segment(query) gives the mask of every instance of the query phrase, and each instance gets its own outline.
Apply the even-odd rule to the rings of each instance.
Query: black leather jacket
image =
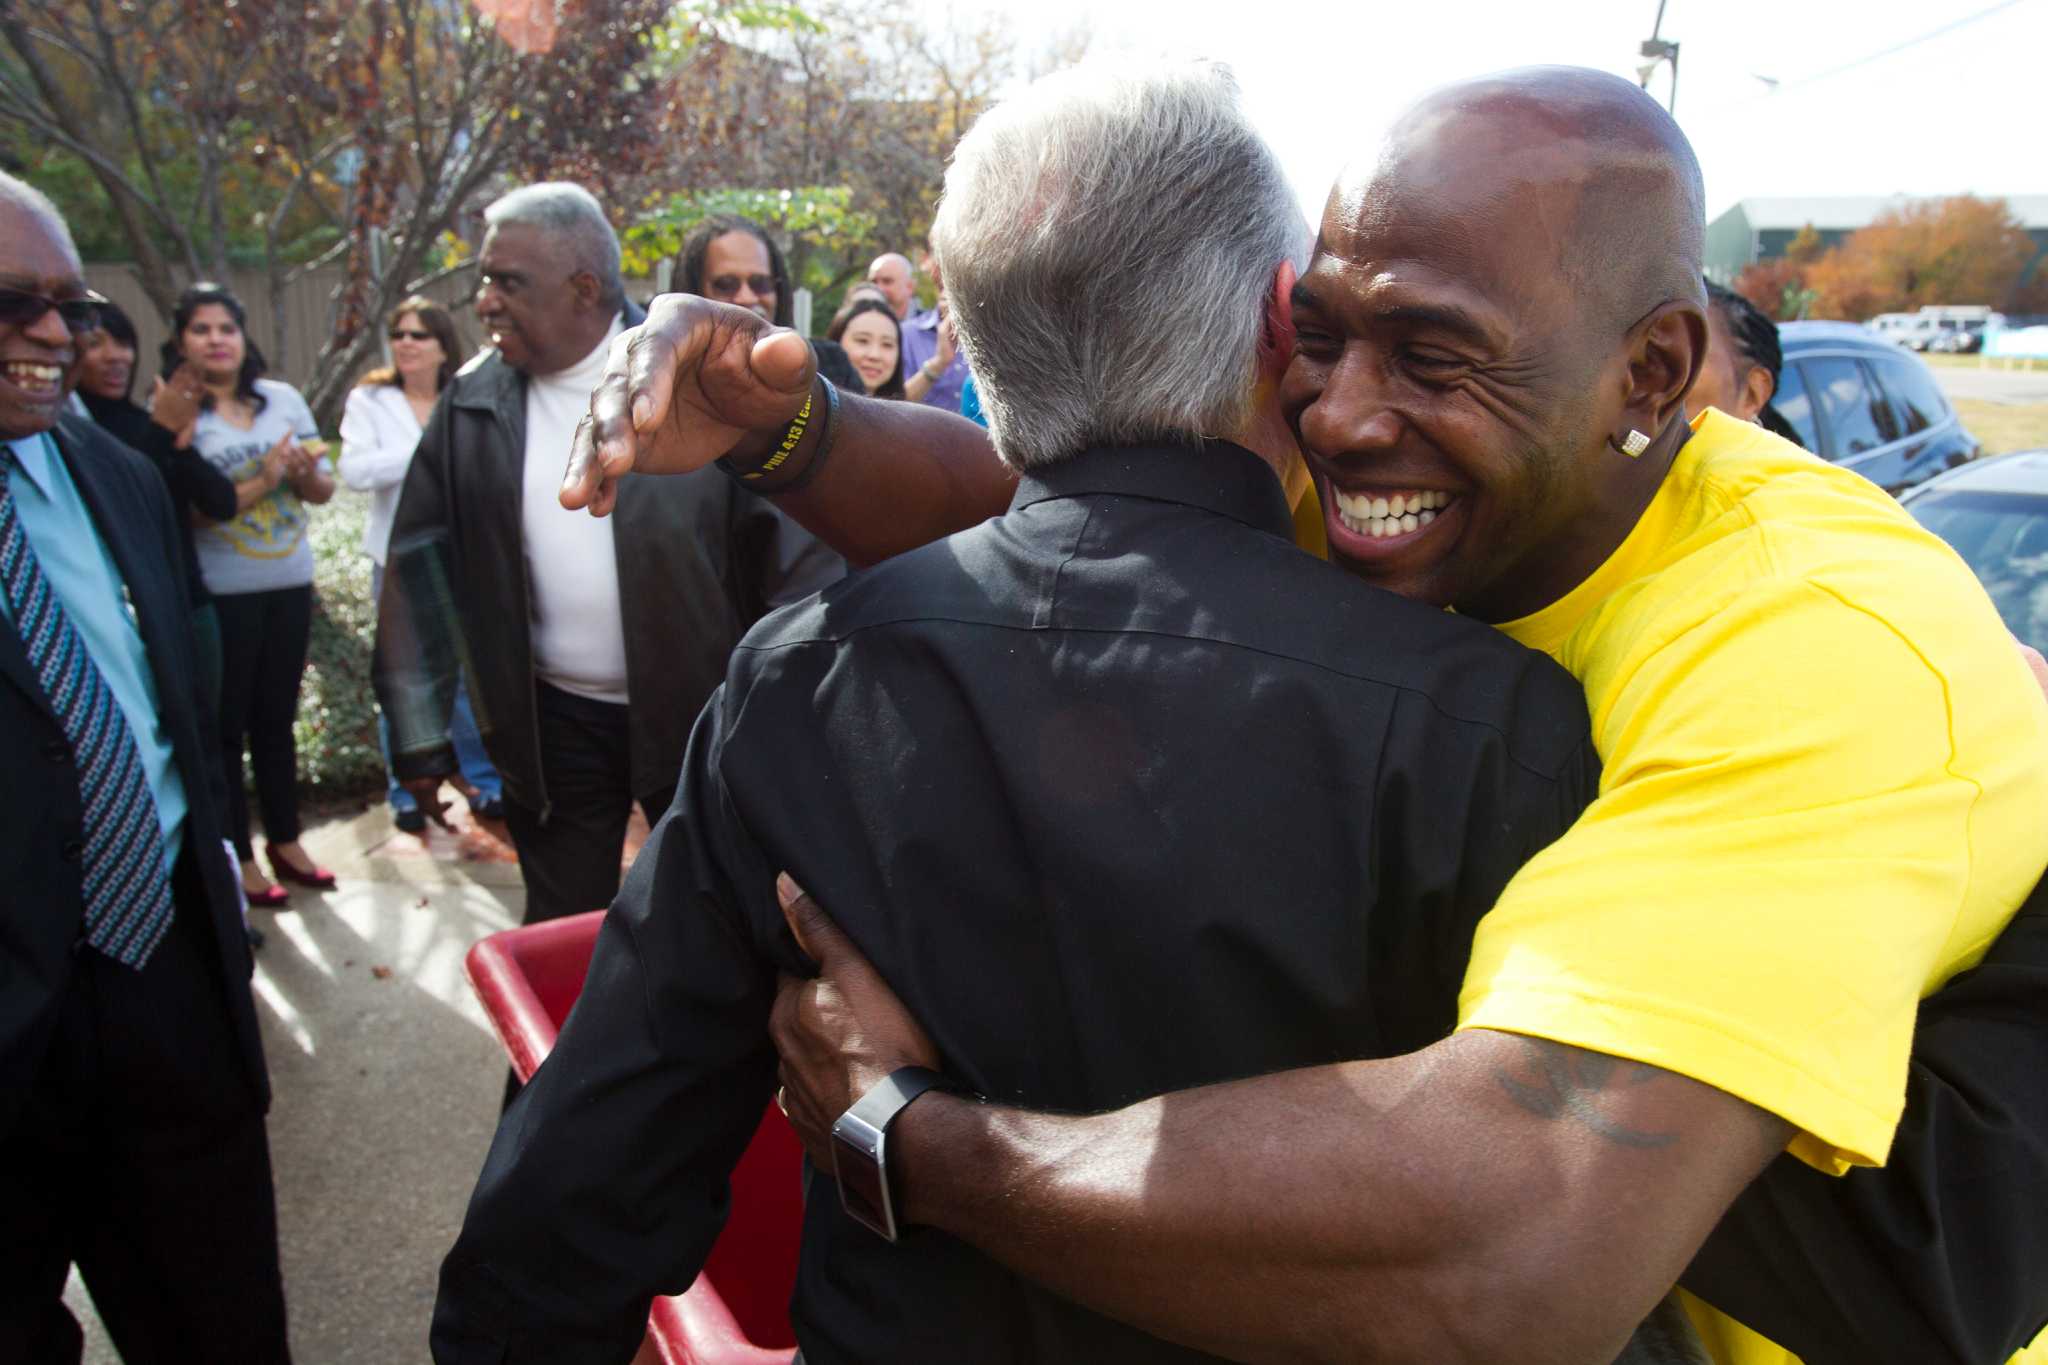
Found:
[[[490,351],[459,373],[440,397],[409,469],[395,517],[379,621],[373,683],[391,728],[392,764],[400,780],[456,771],[446,729],[458,667],[466,672],[475,717],[508,798],[546,816],[550,803],[539,757],[528,569],[521,527],[527,378]],[[675,783],[691,725],[724,674],[728,654],[752,623],[771,609],[806,596],[843,575],[843,561],[763,500],[746,493],[714,469],[689,475],[625,479],[613,515],[630,698],[631,783],[636,796],[662,791]],[[645,314],[628,304],[624,323],[636,326]]]

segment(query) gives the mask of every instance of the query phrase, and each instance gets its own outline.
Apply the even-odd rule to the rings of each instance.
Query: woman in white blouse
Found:
[[[368,372],[347,398],[342,421],[339,474],[351,488],[372,493],[372,503],[364,534],[364,547],[372,562],[372,598],[380,599],[389,539],[402,487],[419,439],[441,392],[466,357],[450,313],[424,297],[413,296],[400,303],[391,314],[388,336],[393,365]],[[464,689],[459,687],[449,729],[473,812],[490,819],[503,816],[499,779],[485,751]],[[427,820],[410,793],[388,776],[387,794],[398,828],[409,833],[423,833]],[[379,715],[380,740],[390,772],[388,728]]]

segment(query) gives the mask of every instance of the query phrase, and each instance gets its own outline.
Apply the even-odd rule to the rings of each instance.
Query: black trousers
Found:
[[[530,924],[608,907],[619,889],[626,830],[634,800],[638,799],[650,823],[659,819],[673,799],[674,787],[637,795],[631,788],[628,707],[580,697],[535,681],[542,775],[551,807],[544,822],[540,811],[506,797],[505,819],[519,859],[526,895],[523,923]],[[520,1086],[509,1072],[504,1102],[508,1105]]]
[[[242,765],[245,744],[250,757],[265,836],[276,844],[299,838],[294,725],[309,641],[314,590],[306,586],[261,592],[217,595],[214,600],[221,640],[220,740],[227,776],[229,831],[242,860],[254,858]]]
[[[583,698],[536,682],[542,776],[551,806],[544,823],[540,812],[507,798],[506,819],[519,859],[526,892],[525,924],[608,907],[619,888],[626,829],[636,798],[651,822],[659,819],[673,799],[674,785],[641,794],[632,791],[627,707]]]
[[[267,1132],[261,1106],[241,1065],[218,980],[219,969],[193,849],[187,848],[173,877],[175,918],[164,940],[139,973],[86,948],[77,958],[52,1043],[16,1128],[0,1141],[0,1363],[76,1365],[82,1352],[82,1330],[60,1300],[71,1264],[78,1265],[102,1320],[126,1365],[177,1365],[229,1361],[265,1364],[289,1361]]]

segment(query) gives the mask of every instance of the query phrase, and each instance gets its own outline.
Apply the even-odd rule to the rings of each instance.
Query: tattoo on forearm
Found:
[[[1653,1082],[1665,1074],[1657,1068],[1537,1038],[1518,1037],[1524,1048],[1524,1065],[1517,1073],[1502,1069],[1495,1074],[1507,1094],[1524,1109],[1546,1119],[1568,1119],[1618,1145],[1642,1148],[1660,1148],[1677,1140],[1677,1133],[1640,1130],[1603,1112],[1603,1096]]]

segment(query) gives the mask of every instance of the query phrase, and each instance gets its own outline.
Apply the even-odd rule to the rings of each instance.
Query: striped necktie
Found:
[[[85,938],[96,949],[128,967],[141,969],[170,926],[172,902],[158,813],[135,738],[113,692],[50,587],[18,517],[11,485],[17,462],[12,446],[0,443],[0,584],[31,664],[71,746],[78,771],[86,834],[82,856]]]

